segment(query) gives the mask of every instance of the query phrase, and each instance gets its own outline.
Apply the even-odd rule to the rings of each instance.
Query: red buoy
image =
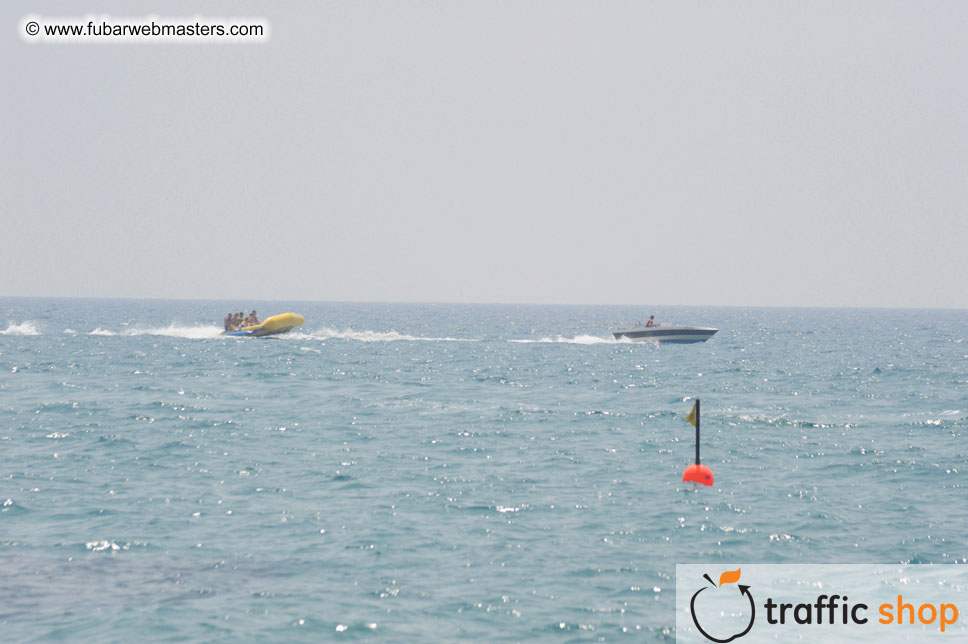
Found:
[[[700,464],[694,464],[689,466],[684,470],[682,478],[683,482],[691,482],[700,483],[707,486],[712,486],[714,482],[714,477],[712,471],[708,466]]]

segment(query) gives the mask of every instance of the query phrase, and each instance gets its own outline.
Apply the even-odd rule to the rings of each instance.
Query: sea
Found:
[[[0,642],[674,642],[675,565],[709,563],[717,571],[735,561],[802,564],[921,563],[965,565],[968,554],[968,310],[928,310],[269,302],[0,298]],[[718,327],[719,332],[704,344],[664,345],[614,340],[611,331],[652,315],[661,323]],[[305,315],[304,327],[278,338],[221,337],[224,314],[254,308],[263,316],[290,311]],[[701,399],[701,459],[715,473],[712,487],[682,482],[682,471],[695,460],[695,429],[684,418]]]

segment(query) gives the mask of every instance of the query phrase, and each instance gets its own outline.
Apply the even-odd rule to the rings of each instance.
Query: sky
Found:
[[[24,2],[0,4],[0,259],[0,296],[683,305],[968,308],[968,141],[968,2],[582,2],[521,0],[497,2]],[[30,44],[19,33],[24,16],[86,16],[258,16],[270,24],[271,37],[263,44]]]

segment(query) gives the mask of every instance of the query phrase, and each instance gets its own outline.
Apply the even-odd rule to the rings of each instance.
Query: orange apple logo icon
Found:
[[[733,595],[731,586],[726,585],[738,582],[741,575],[741,569],[723,572],[718,587],[707,574],[702,576],[710,583],[698,590],[691,598],[690,609],[693,621],[699,631],[710,641],[725,644],[745,635],[751,630],[755,617],[755,603],[747,585],[737,584],[739,595]],[[741,616],[747,600],[749,604],[749,621],[734,619]],[[712,606],[735,606],[739,602],[739,609],[717,610]],[[725,619],[716,619],[712,617],[717,613],[721,616],[726,615]],[[700,615],[706,621],[707,627],[703,627],[700,622]],[[710,591],[704,595],[704,591]]]

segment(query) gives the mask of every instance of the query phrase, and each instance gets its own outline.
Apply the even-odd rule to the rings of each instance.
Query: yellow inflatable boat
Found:
[[[235,331],[229,332],[224,332],[223,335],[234,336],[251,336],[260,337],[285,333],[294,328],[302,326],[304,322],[304,318],[302,315],[293,313],[284,313],[267,318],[258,325],[243,327]]]

